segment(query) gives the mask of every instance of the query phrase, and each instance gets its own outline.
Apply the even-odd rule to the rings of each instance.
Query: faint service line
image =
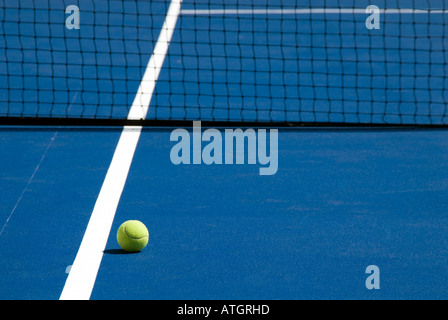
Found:
[[[0,231],[0,237],[1,237],[5,229],[11,218],[15,212],[25,193],[28,189],[29,186],[33,180],[36,174],[44,160],[56,137],[58,133],[59,132],[55,132],[51,139],[51,140],[46,149],[39,162],[30,178],[28,180],[21,194],[4,224],[1,230]]]

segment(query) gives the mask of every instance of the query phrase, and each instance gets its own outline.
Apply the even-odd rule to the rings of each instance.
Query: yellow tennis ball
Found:
[[[149,233],[146,227],[142,222],[134,220],[130,220],[123,223],[119,228],[117,234],[117,240],[119,244],[122,249],[128,252],[138,252],[142,250],[147,246],[149,237]]]

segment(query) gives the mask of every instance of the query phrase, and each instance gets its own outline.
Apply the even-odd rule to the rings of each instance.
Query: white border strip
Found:
[[[366,9],[352,8],[308,8],[306,9],[185,9],[181,11],[181,15],[289,15],[312,14],[367,14]],[[441,14],[448,13],[448,10],[426,9],[406,9],[380,9],[380,14]]]
[[[118,144],[85,233],[78,252],[59,300],[89,300],[91,296],[101,262],[121,195],[125,185],[129,171],[141,133],[142,127],[124,127]],[[157,43],[144,75],[133,104],[128,115],[128,119],[145,119],[148,111],[154,89],[170,44],[181,8],[182,0],[173,0],[170,6]]]

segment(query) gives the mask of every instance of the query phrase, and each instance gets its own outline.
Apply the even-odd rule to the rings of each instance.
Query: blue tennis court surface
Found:
[[[142,137],[116,218],[113,230],[117,229],[121,221],[136,217],[146,221],[150,229],[150,246],[143,254],[130,256],[113,254],[117,246],[113,236],[106,247],[113,252],[105,255],[92,297],[96,299],[111,298],[187,299],[272,299],[447,298],[443,279],[447,271],[448,251],[446,237],[448,225],[446,210],[447,167],[444,160],[448,157],[446,132],[282,132],[279,136],[279,173],[269,178],[258,175],[258,166],[206,166],[174,167],[167,157],[170,149],[169,134],[149,132]],[[376,264],[381,270],[381,289],[374,293],[365,288],[365,268]],[[131,281],[136,292],[128,290]]]
[[[94,0],[54,1],[0,0],[0,121],[0,185],[0,300],[74,298],[100,300],[142,299],[161,300],[448,299],[445,281],[448,269],[448,130],[440,128],[411,128],[402,125],[444,125],[448,124],[447,9],[442,1],[384,1],[375,4],[382,8],[403,8],[382,15],[382,29],[367,30],[365,12],[352,12],[354,1],[187,1]],[[268,138],[284,123],[328,124],[328,128],[283,128],[278,130],[278,167],[274,175],[260,175],[261,163],[249,164],[250,148],[243,149],[245,164],[174,164],[171,155],[176,142],[170,137],[177,126],[150,127],[12,126],[7,121],[38,120],[129,120],[134,113],[152,122],[177,120],[193,137],[192,121],[209,121],[201,133],[219,123],[218,133],[225,137],[225,122],[250,123],[258,134],[257,123],[268,123]],[[149,229],[149,244],[143,251],[130,255],[121,250],[115,238],[120,224],[128,220],[141,220]],[[81,16],[80,29],[66,29],[67,6],[78,4]],[[369,288],[369,266],[376,266],[375,289]],[[371,3],[358,1],[355,7],[364,10]],[[371,128],[376,125],[397,125],[389,128]],[[191,162],[196,147],[191,139]],[[203,139],[200,150],[208,144]]]
[[[288,131],[279,133],[279,172],[270,177],[259,175],[257,165],[174,166],[168,155],[173,143],[169,141],[170,131],[145,131],[142,135],[114,222],[91,299],[306,299],[447,298],[444,280],[447,271],[448,249],[446,237],[448,226],[446,190],[447,186],[448,140],[445,131],[412,132],[340,131]],[[118,139],[117,132],[45,132],[1,130],[4,169],[1,176],[2,220],[6,220],[15,206],[15,211],[4,226],[0,243],[1,299],[58,299],[66,279],[66,269],[73,262]],[[149,246],[139,254],[122,254],[114,236],[121,222],[130,219],[144,220],[150,232]],[[365,286],[365,268],[375,264],[381,269],[381,289],[369,291]],[[39,169],[29,183],[30,178],[39,163]]]

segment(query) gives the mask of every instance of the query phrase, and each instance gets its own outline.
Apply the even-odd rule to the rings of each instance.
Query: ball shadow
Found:
[[[119,255],[126,255],[140,253],[138,252],[128,252],[122,249],[107,249],[103,251],[104,254]]]

